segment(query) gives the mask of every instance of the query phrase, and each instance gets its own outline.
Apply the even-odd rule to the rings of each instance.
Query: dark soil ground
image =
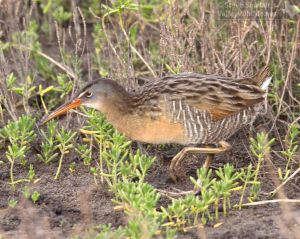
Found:
[[[34,159],[34,167],[40,180],[36,183],[31,185],[31,190],[37,190],[41,195],[36,205],[29,201],[22,198],[22,185],[18,185],[15,192],[9,184],[9,168],[0,166],[0,233],[6,238],[69,238],[73,235],[81,235],[84,230],[92,225],[112,223],[113,228],[126,223],[126,215],[122,212],[116,212],[111,201],[112,195],[104,185],[95,186],[94,179],[82,162],[78,161],[78,166],[74,174],[70,173],[67,166],[72,158],[66,159],[59,181],[54,179],[57,165],[53,163],[48,167]],[[217,227],[211,222],[203,228],[195,228],[179,234],[178,238],[268,238],[300,238],[299,223],[299,208],[294,205],[268,204],[257,206],[252,206],[239,210],[231,209],[227,217],[220,217],[221,225]],[[181,178],[176,184],[169,179],[167,172],[170,155],[176,152],[178,148],[170,147],[171,151],[162,152],[154,148],[151,152],[159,157],[152,167],[146,181],[161,190],[172,191],[176,189],[185,190],[192,190],[193,186],[189,180],[189,176],[195,176],[195,169],[201,165],[199,157],[191,156],[185,161],[184,166],[187,175]],[[248,152],[248,135],[245,129],[232,137],[230,141],[234,146],[232,151],[224,155],[217,156],[212,166],[217,168],[227,162],[231,162],[238,168],[247,166],[250,161],[254,161]],[[263,168],[261,178],[263,187],[260,199],[267,199],[267,193],[275,188],[269,167],[265,164]],[[300,198],[300,192],[297,180],[293,180],[285,187],[285,193],[288,198]],[[17,178],[26,177],[27,173],[23,167],[17,166],[14,172]],[[16,208],[12,209],[7,206],[8,199],[14,197],[20,199]],[[171,200],[167,197],[161,196],[160,205],[165,205]],[[280,164],[279,160],[272,156],[273,165]],[[5,160],[2,149],[0,160]],[[233,198],[234,201],[239,199]]]

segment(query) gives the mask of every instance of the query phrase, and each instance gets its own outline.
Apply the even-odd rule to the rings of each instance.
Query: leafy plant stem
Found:
[[[57,180],[59,176],[61,171],[62,163],[64,157],[64,153],[62,151],[59,161],[59,163],[56,174],[54,179]]]
[[[14,191],[15,189],[14,174],[13,173],[14,163],[14,159],[9,160],[10,162],[10,175],[11,183],[13,187]]]

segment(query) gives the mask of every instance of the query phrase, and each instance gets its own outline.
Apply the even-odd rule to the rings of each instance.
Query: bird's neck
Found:
[[[140,98],[140,93],[133,94],[128,92],[122,86],[118,86],[114,88],[114,92],[111,97],[108,98],[106,102],[105,101],[103,107],[101,111],[105,114],[108,121],[119,131],[123,133],[130,138],[137,138],[133,135],[133,132],[136,132],[143,128],[143,118],[147,116],[143,115],[138,115],[138,106],[141,102]]]
[[[99,110],[106,115],[107,119],[114,125],[118,123],[121,119],[132,113],[132,100],[133,96],[128,92],[125,89],[125,88],[118,84],[113,87],[113,91],[111,95],[108,97],[102,102],[101,103],[101,107],[99,107]]]

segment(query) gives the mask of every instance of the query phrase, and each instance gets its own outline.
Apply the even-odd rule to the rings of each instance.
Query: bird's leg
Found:
[[[197,147],[186,147],[181,150],[172,160],[169,169],[169,173],[171,178],[175,181],[176,181],[176,176],[178,169],[184,158],[187,153],[207,154],[207,156],[206,160],[204,164],[204,167],[208,168],[210,164],[213,159],[214,155],[228,151],[231,147],[231,145],[224,141],[219,142],[220,147],[216,148],[211,148],[213,147],[207,148],[208,147],[203,148]]]
[[[203,167],[207,168],[208,169],[209,168],[212,161],[214,157],[214,154],[207,154],[206,160],[205,161],[203,165]]]

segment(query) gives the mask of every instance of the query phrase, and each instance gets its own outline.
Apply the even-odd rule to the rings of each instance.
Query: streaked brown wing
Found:
[[[206,75],[191,73],[184,73],[167,77],[156,81],[148,85],[142,93],[137,95],[134,101],[135,107],[142,105],[143,107],[154,108],[161,110],[159,106],[160,99],[166,98],[170,105],[173,101],[178,102],[183,105],[187,105],[192,107],[196,110],[209,112],[214,120],[219,120],[225,117],[236,113],[263,101],[265,92],[257,86],[253,84],[246,84],[243,82],[235,82],[233,78],[220,77],[212,75]]]
[[[190,79],[182,79],[175,85],[173,82],[174,87],[170,100],[179,100],[190,106],[194,107],[197,110],[209,112],[214,120],[219,120],[225,117],[236,113],[263,101],[265,92],[258,87],[253,85],[247,85],[220,79],[208,79],[204,80]]]

